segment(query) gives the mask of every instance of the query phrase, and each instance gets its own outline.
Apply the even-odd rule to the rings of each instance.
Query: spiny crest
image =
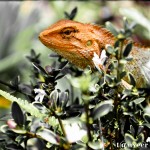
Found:
[[[114,38],[114,36],[110,31],[103,27],[99,25],[93,24],[88,24],[94,27],[93,28],[99,31],[105,33],[103,34],[111,38]]]

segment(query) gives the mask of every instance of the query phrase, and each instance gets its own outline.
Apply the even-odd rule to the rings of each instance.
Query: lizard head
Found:
[[[102,43],[101,45],[99,38],[100,38],[100,33],[97,31],[101,28],[90,24],[85,24],[74,21],[68,20],[60,20],[40,33],[39,38],[42,43],[47,47],[54,51],[68,60],[77,66],[81,68],[84,68],[89,65],[92,67],[93,65],[92,59],[95,51],[96,55],[100,55],[102,47]]]

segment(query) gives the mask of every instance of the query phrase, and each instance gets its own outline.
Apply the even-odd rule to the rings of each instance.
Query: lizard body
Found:
[[[42,32],[40,33],[39,38],[42,43],[46,46],[65,58],[70,62],[83,69],[87,67],[88,65],[92,67],[93,69],[94,65],[92,59],[94,55],[94,51],[98,56],[100,56],[103,49],[105,49],[106,44],[112,45],[113,46],[115,42],[115,37],[107,30],[106,29],[96,25],[92,24],[86,24],[74,21],[68,20],[60,20]],[[150,59],[150,51],[148,48],[144,48],[140,47],[136,44],[135,43],[132,52],[131,50],[131,54],[133,57],[133,61],[129,62],[126,66],[126,69],[133,73],[138,83],[139,84],[144,82],[144,77],[141,71],[140,67],[146,64]]]

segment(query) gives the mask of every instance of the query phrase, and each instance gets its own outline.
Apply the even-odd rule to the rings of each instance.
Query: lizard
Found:
[[[94,67],[94,64],[92,60],[95,52],[99,57],[101,55],[102,51],[105,47],[108,44],[113,46],[116,40],[116,39],[112,33],[105,28],[102,27],[94,24],[87,23],[83,23],[75,21],[64,19],[62,19],[52,25],[40,33],[39,36],[40,41],[47,47],[54,51],[60,55],[65,58],[70,62],[74,64],[78,67],[83,69],[87,67],[88,66]],[[133,57],[133,61],[129,62],[126,66],[126,69],[131,72],[134,76],[139,87],[145,83],[145,78],[141,70],[141,66],[143,66],[147,64],[150,59],[150,49],[148,48],[141,47],[137,44],[134,44],[133,48],[134,49],[130,52]]]

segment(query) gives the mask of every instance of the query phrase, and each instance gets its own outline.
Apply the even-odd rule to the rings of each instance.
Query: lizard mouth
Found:
[[[49,40],[43,36],[43,33],[40,33],[39,38],[39,39],[43,44],[51,49],[61,49],[66,50],[64,49],[69,49],[80,48],[74,45],[71,45],[63,44],[63,41],[62,43],[56,39],[57,41],[58,42],[54,41],[53,42],[53,38],[50,40]],[[54,44],[56,43],[60,42],[59,43],[61,44]]]

